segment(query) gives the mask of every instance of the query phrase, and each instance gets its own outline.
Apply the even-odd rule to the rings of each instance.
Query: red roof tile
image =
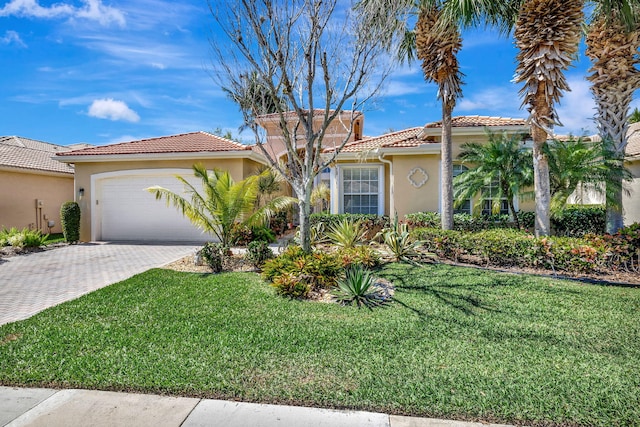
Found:
[[[239,151],[251,150],[251,147],[246,145],[217,136],[206,132],[194,132],[188,133],[161,137],[87,148],[61,153],[58,155],[69,156],[100,155],[154,154],[152,153],[175,153],[208,152]]]
[[[429,142],[428,140],[418,139],[417,136],[423,128],[421,127],[415,127],[375,137],[367,137],[364,139],[345,145],[341,152],[345,153],[349,153],[369,151],[378,148],[403,148],[416,147]],[[333,151],[333,149],[328,149],[324,151]]]
[[[525,119],[520,119],[484,116],[479,116],[460,116],[452,118],[452,127],[489,127],[512,126],[526,126],[527,124]],[[440,128],[442,125],[442,120],[425,125],[425,128]]]

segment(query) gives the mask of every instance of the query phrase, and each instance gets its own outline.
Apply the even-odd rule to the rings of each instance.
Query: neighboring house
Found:
[[[57,153],[67,151],[71,148],[16,136],[0,136],[0,227],[8,228],[12,227],[38,229],[45,233],[61,233],[60,210],[63,203],[74,200],[74,166],[58,162],[52,158]]]
[[[177,192],[184,192],[183,186],[174,176],[181,175],[197,188],[201,186],[193,176],[192,164],[201,163],[208,169],[219,168],[230,172],[234,180],[240,180],[252,174],[263,161],[261,156],[254,152],[251,147],[204,132],[189,133],[82,149],[58,154],[57,160],[75,165],[76,197],[82,212],[80,232],[80,241],[115,240],[165,241],[203,241],[212,239],[196,228],[174,207],[167,207],[165,201],[159,201],[144,189],[157,184]]]

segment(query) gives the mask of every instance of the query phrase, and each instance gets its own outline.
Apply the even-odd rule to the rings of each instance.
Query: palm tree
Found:
[[[515,197],[520,197],[525,194],[523,190],[533,185],[533,169],[531,151],[523,147],[523,136],[519,134],[514,134],[510,136],[505,133],[498,134],[487,131],[488,143],[484,144],[476,143],[467,143],[462,145],[462,149],[459,159],[463,162],[474,166],[455,178],[455,197],[458,205],[468,199],[479,196],[481,201],[476,206],[476,210],[480,210],[486,203],[490,203],[492,213],[498,213],[503,200],[506,200],[512,216],[518,227],[520,226],[514,201]]]
[[[457,54],[463,45],[458,26],[454,20],[441,20],[441,12],[448,0],[398,0],[391,4],[386,0],[360,0],[357,5],[374,26],[377,21],[386,21],[387,17],[381,18],[391,10],[398,12],[402,15],[397,21],[396,32],[381,42],[393,47],[391,40],[399,36],[402,40],[397,53],[400,60],[412,61],[416,57],[420,60],[425,79],[438,85],[438,96],[442,103],[441,171],[441,210],[442,228],[448,230],[453,228],[453,184],[451,122],[452,113],[457,101],[462,95],[461,85],[463,75],[460,70]],[[408,29],[406,16],[412,13],[419,15],[414,30]]]
[[[636,107],[629,116],[627,122],[628,120],[629,124],[632,124],[640,122],[640,110]]]
[[[203,193],[201,193],[182,176],[175,177],[182,182],[190,196],[190,200],[165,188],[158,186],[149,187],[146,190],[155,195],[158,200],[165,198],[168,205],[173,205],[181,211],[192,223],[208,233],[214,235],[226,248],[232,245],[233,229],[236,224],[247,225],[255,225],[262,224],[275,213],[296,203],[297,199],[290,197],[282,196],[274,198],[260,208],[255,208],[259,190],[259,180],[263,174],[251,176],[239,182],[235,182],[228,171],[214,170],[209,173],[203,165],[193,165],[194,176],[201,180]]]
[[[622,164],[610,160],[612,157],[610,145],[607,141],[588,142],[583,138],[570,138],[566,140],[554,140],[548,143],[544,150],[549,160],[550,175],[551,209],[556,210],[565,206],[568,199],[579,187],[591,189],[605,195],[607,206],[614,206],[617,202],[615,192],[612,191],[619,179],[629,179],[631,174]]]
[[[597,9],[588,29],[586,54],[593,61],[588,79],[592,84],[591,88],[597,107],[596,120],[602,140],[610,143],[612,148],[612,159],[615,163],[614,170],[623,168],[625,149],[628,141],[627,134],[631,117],[640,115],[637,109],[629,117],[629,110],[634,91],[640,86],[640,72],[636,67],[640,62],[638,51],[640,47],[640,27],[638,23],[638,6],[622,0],[622,8],[610,10]],[[613,173],[613,179],[607,180],[607,232],[615,233],[623,226],[622,205],[622,175]]]

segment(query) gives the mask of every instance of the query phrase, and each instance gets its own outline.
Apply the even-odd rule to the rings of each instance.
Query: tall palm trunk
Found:
[[[597,108],[596,120],[602,140],[612,145],[614,160],[620,166],[623,161],[627,140],[629,108],[634,91],[640,86],[640,72],[635,68],[640,62],[638,51],[640,47],[640,32],[638,26],[629,30],[622,22],[619,15],[615,12],[607,16],[602,15],[593,20],[589,27],[587,38],[587,54],[593,63],[588,79],[592,84],[591,90],[594,96]],[[607,232],[614,233],[623,227],[622,196],[622,176],[616,175],[612,181],[607,183]]]
[[[436,5],[421,7],[415,29],[417,57],[422,61],[422,68],[426,80],[438,84],[439,90],[438,95],[442,103],[441,177],[441,209],[442,229],[448,230],[453,228],[453,184],[452,161],[451,118],[456,101],[462,94],[461,86],[462,76],[457,58],[457,52],[462,48],[462,42],[459,30],[456,24],[452,22],[445,23],[440,21],[440,11]]]
[[[558,103],[563,91],[569,90],[564,73],[576,56],[580,35],[581,24],[583,20],[583,0],[525,0],[521,4],[516,24],[515,37],[519,52],[517,56],[518,64],[515,81],[524,85],[520,92],[523,99],[523,105],[528,105],[533,142],[534,178],[536,213],[535,231],[538,236],[550,234],[550,193],[548,160],[543,150],[547,140],[553,133],[553,125],[559,124],[554,104]]]

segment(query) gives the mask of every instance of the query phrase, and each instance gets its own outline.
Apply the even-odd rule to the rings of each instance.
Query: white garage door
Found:
[[[185,194],[183,184],[176,179],[174,175],[163,172],[150,172],[144,175],[120,176],[100,179],[96,182],[97,192],[97,204],[101,233],[100,240],[173,241],[200,241],[213,240],[212,236],[203,233],[188,220],[173,205],[167,206],[165,199],[156,200],[154,195],[144,189],[156,185],[167,188],[179,194]],[[189,178],[189,170],[179,174],[188,179],[199,191],[201,186],[194,177]]]

